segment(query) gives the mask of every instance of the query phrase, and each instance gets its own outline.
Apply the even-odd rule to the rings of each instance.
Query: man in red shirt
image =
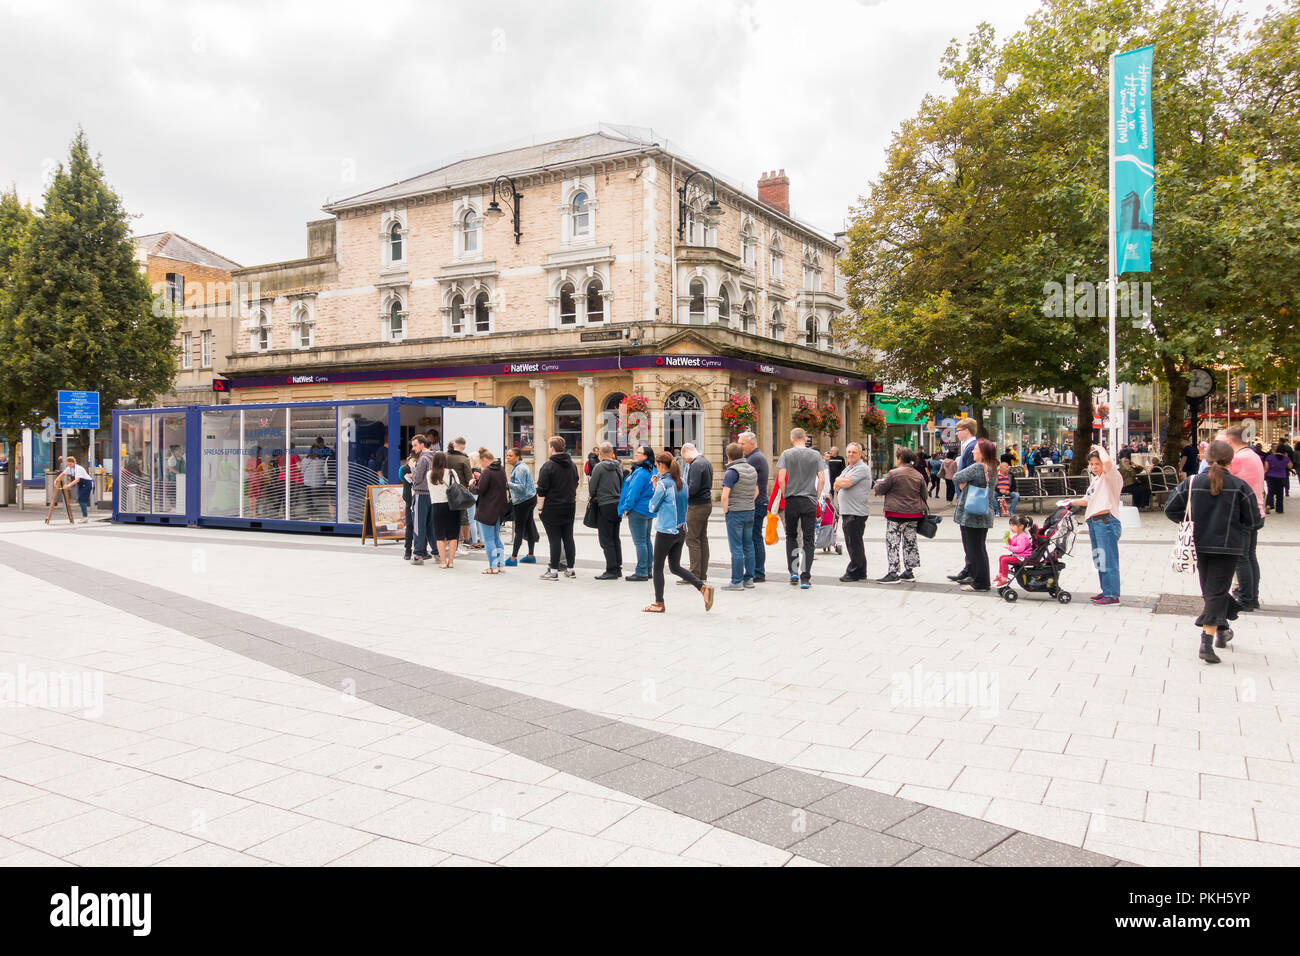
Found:
[[[1233,426],[1219,433],[1219,438],[1228,442],[1234,450],[1234,457],[1229,469],[1231,474],[1246,482],[1256,494],[1261,520],[1260,525],[1248,532],[1246,539],[1246,546],[1236,568],[1238,587],[1234,595],[1246,612],[1259,609],[1258,591],[1260,571],[1257,556],[1258,533],[1266,513],[1265,504],[1266,487],[1264,466],[1258,455],[1243,439],[1243,426]]]

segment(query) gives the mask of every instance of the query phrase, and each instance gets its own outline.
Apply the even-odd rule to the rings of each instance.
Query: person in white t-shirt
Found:
[[[81,523],[88,522],[88,511],[93,485],[93,478],[86,469],[77,462],[74,456],[68,456],[65,460],[65,468],[61,474],[62,487],[75,489],[79,506],[81,511]]]

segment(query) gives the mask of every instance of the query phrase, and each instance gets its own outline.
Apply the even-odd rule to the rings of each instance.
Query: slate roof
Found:
[[[239,264],[172,231],[132,237],[138,249],[146,254],[228,271],[240,268]]]

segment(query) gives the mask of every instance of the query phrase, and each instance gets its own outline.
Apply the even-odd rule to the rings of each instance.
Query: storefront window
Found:
[[[532,403],[526,398],[519,397],[512,400],[508,408],[508,423],[509,445],[520,452],[521,456],[532,455],[534,437],[534,419]]]
[[[152,434],[153,416],[139,414],[121,416],[119,430],[119,458],[122,463],[122,471],[119,481],[118,505],[121,512],[135,514],[149,514],[152,510]]]
[[[380,473],[386,464],[378,460],[383,457],[382,448],[388,433],[386,403],[374,403],[338,407],[338,448],[335,462],[336,472],[336,506],[339,521],[360,524],[363,520],[367,485],[386,483]]]
[[[241,410],[203,411],[201,418],[202,443],[201,448],[201,491],[200,514],[213,517],[239,517],[243,484],[240,438]]]
[[[246,408],[243,413],[244,498],[243,517],[251,518],[286,519],[286,471],[285,451],[286,429],[286,409]]]
[[[337,409],[333,406],[297,407],[290,410],[290,514],[294,519],[327,523],[334,522],[337,509]]]
[[[155,441],[153,445],[153,512],[158,514],[181,515],[185,513],[186,471],[186,419],[184,413],[155,415]]]
[[[673,392],[665,403],[664,435],[665,447],[675,453],[686,443],[696,444],[697,448],[702,447],[703,424],[703,411],[699,398],[692,392],[682,390]]]
[[[599,440],[609,442],[616,447],[624,447],[627,443],[626,434],[620,436],[618,427],[620,412],[620,405],[623,397],[621,393],[615,393],[607,398],[602,409]]]
[[[585,450],[581,448],[582,434],[582,412],[580,402],[572,395],[564,395],[557,402],[555,408],[554,434],[564,439],[566,450],[572,455],[579,456],[585,454]]]

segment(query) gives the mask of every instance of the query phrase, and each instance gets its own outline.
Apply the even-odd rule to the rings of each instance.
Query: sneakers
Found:
[[[800,583],[800,588],[803,590],[811,589],[812,586],[811,581],[804,581]]]
[[[799,583],[799,575],[790,575],[789,582],[791,586],[797,586]]]
[[[535,556],[531,554],[523,558],[519,559],[519,564],[536,564],[537,560]]]
[[[576,578],[576,571],[571,568],[566,568],[563,573],[564,577],[569,578]]]
[[[914,582],[915,578],[913,572],[910,570],[905,570],[899,577],[900,581]]]
[[[518,564],[517,558],[511,557],[506,559],[505,564],[506,567],[516,567]]]
[[[756,575],[752,580],[753,584],[761,583],[765,583],[766,579],[765,575]]]
[[[412,557],[411,562],[414,565],[422,565],[425,559],[418,555]]]
[[[891,571],[882,577],[876,580],[876,583],[883,584],[889,584],[900,583],[901,579],[897,574]]]
[[[406,561],[410,561],[412,560],[412,556],[410,553],[406,553],[402,558]]]
[[[956,574],[946,576],[950,580],[959,583],[966,583],[966,579],[972,577],[964,572]]]
[[[846,583],[850,583],[862,580],[848,574],[844,575],[840,576],[839,581]]]
[[[549,569],[539,576],[541,580],[546,580],[555,581],[559,579],[559,575],[557,571]]]
[[[1093,600],[1092,603],[1097,606],[1106,606],[1117,605],[1121,602],[1118,598],[1101,596]]]
[[[750,589],[754,587],[755,583],[754,579],[745,579],[742,583],[743,589]]]
[[[738,582],[732,582],[721,587],[721,590],[728,591],[741,591],[745,590],[745,584]]]

